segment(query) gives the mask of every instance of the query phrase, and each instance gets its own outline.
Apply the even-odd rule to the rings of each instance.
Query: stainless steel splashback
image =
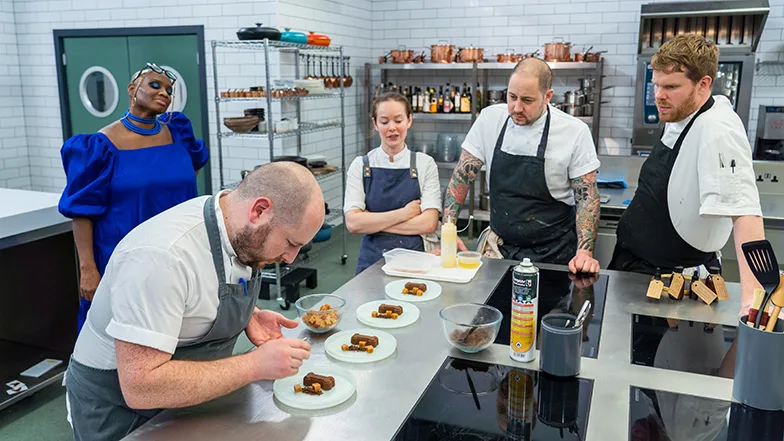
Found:
[[[661,45],[675,36],[686,33],[697,33],[715,42],[720,48],[722,54],[750,53],[755,51],[770,9],[767,0],[734,0],[730,1],[685,2],[671,3],[657,3],[642,5],[638,49],[638,54],[653,54]]]

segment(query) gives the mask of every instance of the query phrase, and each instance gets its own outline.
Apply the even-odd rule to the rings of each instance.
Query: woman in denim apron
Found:
[[[441,203],[437,166],[432,157],[409,150],[405,143],[407,132],[413,122],[411,105],[405,97],[395,92],[380,94],[373,103],[372,114],[374,125],[381,138],[381,145],[364,156],[356,158],[348,171],[345,208],[347,228],[352,233],[365,235],[362,242],[356,273],[359,273],[379,260],[385,251],[397,248],[424,251],[423,235],[433,233],[437,227]]]

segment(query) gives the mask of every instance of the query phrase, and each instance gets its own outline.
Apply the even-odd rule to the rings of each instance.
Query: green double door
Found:
[[[207,92],[201,89],[197,35],[151,35],[144,36],[88,37],[63,37],[64,56],[62,61],[65,71],[71,134],[93,133],[122,117],[129,105],[127,88],[133,76],[150,61],[172,71],[177,77],[171,110],[182,112],[191,120],[196,138],[206,139],[208,133],[202,123],[202,94]],[[207,184],[208,174],[202,170],[197,179],[199,194],[206,194],[209,189]]]

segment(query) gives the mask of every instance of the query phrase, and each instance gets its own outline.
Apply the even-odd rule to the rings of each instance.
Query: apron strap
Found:
[[[226,283],[226,277],[224,265],[222,249],[220,241],[220,233],[217,220],[216,212],[214,207],[215,199],[215,194],[204,203],[203,211],[211,252],[219,284]]]
[[[365,156],[362,156],[363,166],[363,178],[367,178],[371,177],[371,169],[369,163],[369,159],[367,155],[363,155]]]
[[[547,105],[547,114],[542,136],[539,143],[537,153],[537,158],[543,159],[545,154],[546,149],[549,136],[550,120],[550,107],[551,106]]]
[[[506,130],[509,122],[511,120],[511,116],[508,116],[503,125],[496,142],[494,150],[496,151],[500,151],[502,147],[505,135]]]
[[[680,134],[674,146],[671,147],[676,156],[678,154],[682,144],[688,132],[697,118],[699,116],[704,113],[708,110],[714,105],[715,101],[712,95],[706,102],[698,111],[683,130]],[[663,137],[665,131],[663,127],[661,137],[659,138]],[[665,126],[666,129],[666,123]]]
[[[416,166],[416,152],[412,151],[410,151],[410,174],[412,179],[417,179],[418,175],[418,172]]]

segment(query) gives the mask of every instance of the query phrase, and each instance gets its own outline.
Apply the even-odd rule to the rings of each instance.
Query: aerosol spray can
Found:
[[[513,269],[513,276],[511,316],[510,356],[513,360],[523,362],[531,362],[536,358],[535,349],[538,306],[539,270],[531,262],[529,258],[525,258],[522,262]]]

